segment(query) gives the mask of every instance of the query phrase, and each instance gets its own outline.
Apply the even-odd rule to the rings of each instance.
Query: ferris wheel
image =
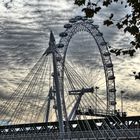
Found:
[[[49,97],[61,95],[58,97],[56,97],[55,109],[58,110],[58,119],[62,121],[64,116],[65,120],[74,120],[78,116],[82,116],[86,115],[93,116],[102,116],[113,115],[116,109],[116,99],[115,78],[113,69],[113,65],[111,59],[110,54],[108,50],[107,44],[104,39],[102,33],[98,30],[99,26],[98,25],[94,25],[91,19],[84,18],[80,16],[76,16],[76,17],[69,20],[69,23],[64,25],[65,31],[60,33],[59,36],[61,37],[59,43],[55,45],[55,41],[52,31],[50,37],[50,46],[43,55],[47,55],[53,52],[53,59],[56,59],[55,64],[56,67],[55,74],[53,72],[54,82],[54,87],[50,87],[55,89],[55,95],[51,95]],[[92,47],[97,47],[99,52],[100,58],[102,65],[99,69],[103,68],[103,74],[100,80],[105,79],[105,88],[103,92],[106,97],[106,103],[104,107],[100,107],[103,101],[96,93],[100,87],[96,86],[90,86],[85,82],[86,72],[87,68],[83,69],[86,65],[84,62],[84,66],[81,64],[84,60],[83,56],[81,57],[79,63],[75,60],[74,56],[70,57],[71,55],[67,52],[70,48],[70,43],[73,38],[75,39],[75,35],[78,34],[78,38],[80,35],[82,35],[78,33],[87,32],[91,37],[91,39],[95,41],[96,46],[91,44]],[[47,110],[47,121],[48,121],[50,105]],[[82,46],[82,43],[83,39],[76,39],[80,41],[81,45],[78,47]],[[100,73],[96,73],[96,77],[98,77]],[[92,78],[96,79],[94,74]],[[75,46],[74,50],[79,46]],[[91,72],[89,76],[93,75]],[[91,49],[87,51],[92,51]],[[92,69],[93,71],[96,69]],[[81,72],[77,70],[83,71]],[[92,57],[91,59],[92,62]],[[91,63],[94,64],[96,63]]]

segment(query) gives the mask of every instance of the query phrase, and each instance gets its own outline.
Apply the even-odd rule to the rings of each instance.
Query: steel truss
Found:
[[[106,125],[103,123],[106,122],[111,126],[112,124],[112,128],[118,125],[122,126],[122,128],[118,128],[118,131],[116,130],[113,131],[116,133],[116,137],[113,136],[112,133],[107,130],[110,135],[110,136],[112,140],[117,138],[118,139],[125,140],[132,139],[130,140],[136,139],[138,140],[140,137],[140,116],[137,116],[133,117],[120,117],[121,122],[116,123],[116,118],[112,119],[111,117],[110,119],[110,123],[107,118],[101,119],[88,120],[84,120],[72,121],[69,122],[70,130],[71,131],[63,133],[63,139],[67,139],[82,138],[83,133],[84,135],[85,140],[91,138],[96,140],[99,139],[105,140],[109,140],[105,132],[106,130],[102,129],[102,125]],[[26,124],[17,125],[5,126],[0,126],[0,136],[1,140],[14,140],[16,137],[16,140],[20,139],[26,140],[30,139],[35,140],[42,140],[61,139],[61,133],[57,132],[59,131],[59,127],[58,122],[52,122],[48,123],[44,123]],[[90,125],[92,129],[92,131],[87,129],[89,128],[88,127],[84,127],[87,125],[87,121]],[[124,124],[129,128],[128,130],[123,129],[123,125]],[[134,133],[134,136],[130,135],[130,134],[129,130]],[[103,136],[100,135],[99,130],[102,132]],[[128,132],[127,135],[125,135],[123,134],[127,132]],[[98,127],[98,123],[101,123],[100,127],[99,125]],[[93,132],[95,136],[95,139],[93,136]],[[64,125],[66,125],[66,122],[64,122]],[[123,124],[122,125],[121,123],[123,122]],[[81,130],[82,127],[82,132]],[[121,132],[121,136],[120,134]],[[117,136],[118,134],[118,138]]]

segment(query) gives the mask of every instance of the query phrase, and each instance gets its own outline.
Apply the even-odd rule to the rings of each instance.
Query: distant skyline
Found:
[[[14,0],[6,6],[4,2],[0,3],[0,60],[0,96],[4,99],[8,99],[8,95],[15,90],[19,82],[22,80],[45,50],[47,46],[49,38],[49,32],[50,28],[53,31],[57,41],[60,41],[58,36],[60,32],[64,31],[63,26],[71,18],[77,15],[83,15],[80,8],[74,5],[72,0],[59,0],[62,2],[58,2],[58,0],[34,0],[30,1],[24,0]],[[120,94],[121,90],[125,91],[124,96],[124,110],[128,112],[129,115],[140,115],[140,80],[135,80],[133,75],[133,71],[139,72],[140,70],[139,68],[140,62],[139,63],[140,53],[138,49],[134,57],[130,58],[132,57],[126,55],[116,56],[112,54],[112,61],[113,61],[116,80],[117,95],[118,99],[118,103],[120,106]],[[126,12],[130,12],[130,9],[126,9],[119,5],[115,4],[108,8],[103,8],[100,14],[95,16],[93,19],[95,24],[99,24],[99,29],[103,34],[106,41],[114,48],[126,48],[130,47],[129,41],[134,39],[129,34],[125,34],[122,30],[118,30],[115,26],[109,28],[103,25],[103,20],[108,16],[111,11],[115,11],[117,21],[117,16],[122,17]],[[79,60],[81,57],[79,55]]]

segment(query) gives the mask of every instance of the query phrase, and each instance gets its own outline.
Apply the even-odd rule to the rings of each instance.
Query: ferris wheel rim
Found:
[[[85,19],[87,20],[80,18],[76,17],[69,20],[70,23],[64,25],[65,31],[59,34],[61,38],[60,39],[59,44],[60,45],[58,48],[60,51],[62,58],[62,69],[64,68],[67,51],[70,42],[72,38],[77,32],[84,31],[88,32],[94,39],[96,43],[100,53],[104,70],[106,85],[107,105],[107,110],[110,110],[111,108],[112,107],[115,112],[116,108],[116,93],[115,82],[115,78],[114,73],[113,66],[111,58],[109,51],[107,47],[107,43],[106,43],[102,33],[98,30],[98,25],[94,25],[92,20],[90,19],[91,20]],[[103,41],[99,43],[100,38]],[[63,69],[62,72],[63,73],[64,73]],[[96,34],[93,33],[96,32]],[[107,59],[108,61],[105,60]],[[112,74],[109,74],[110,73]]]

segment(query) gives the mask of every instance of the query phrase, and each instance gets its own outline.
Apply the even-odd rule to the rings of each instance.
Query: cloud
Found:
[[[57,0],[44,2],[40,1],[39,3],[30,1],[26,2],[20,1],[22,2],[15,1],[13,7],[8,10],[4,9],[0,3],[0,8],[5,10],[1,10],[0,27],[0,79],[3,83],[1,84],[0,91],[0,95],[3,100],[8,100],[8,96],[7,92],[11,93],[16,86],[27,73],[27,69],[31,68],[41,55],[48,46],[49,33],[49,29],[52,29],[55,35],[57,42],[59,39],[58,34],[63,31],[64,31],[63,26],[66,23],[68,23],[68,19],[80,13],[78,9],[73,5],[73,1],[69,0],[70,1],[63,0],[59,4]],[[126,89],[132,91],[126,94],[130,102],[131,101],[139,102],[139,93],[140,89],[138,88],[139,82],[134,80],[129,75],[132,71],[136,69],[138,70],[139,62],[138,56],[131,59],[130,57],[122,56],[118,57],[112,56],[115,71],[116,75],[116,84],[118,89]],[[127,11],[121,5],[117,6],[115,3],[113,7],[105,8],[101,9],[101,14],[95,16],[94,20],[94,24],[100,24],[100,31],[103,32],[106,41],[110,41],[111,47],[117,47],[124,48],[129,46],[129,42],[130,38],[129,34],[125,34],[118,30],[113,27],[109,28],[103,25],[103,20],[107,18],[112,11],[116,13],[116,18],[124,16]],[[87,35],[83,41],[73,38],[70,43],[71,47],[69,51],[69,58],[71,54],[75,62],[79,64],[89,66],[88,68],[94,69],[95,67],[99,67],[98,62],[101,59],[97,59],[98,55],[96,47],[92,50],[91,47],[85,47],[84,42],[88,46],[89,40],[92,38]],[[87,59],[83,60],[84,56]],[[80,36],[83,40],[81,33]],[[80,41],[83,42],[79,45]],[[91,44],[94,42],[90,42]]]
[[[128,91],[126,91],[128,92],[124,94],[124,99],[131,101],[140,101],[140,92],[133,91],[135,92],[131,91],[132,92]]]
[[[9,97],[4,90],[1,89],[0,92],[0,99],[3,100],[8,100],[9,98]]]

